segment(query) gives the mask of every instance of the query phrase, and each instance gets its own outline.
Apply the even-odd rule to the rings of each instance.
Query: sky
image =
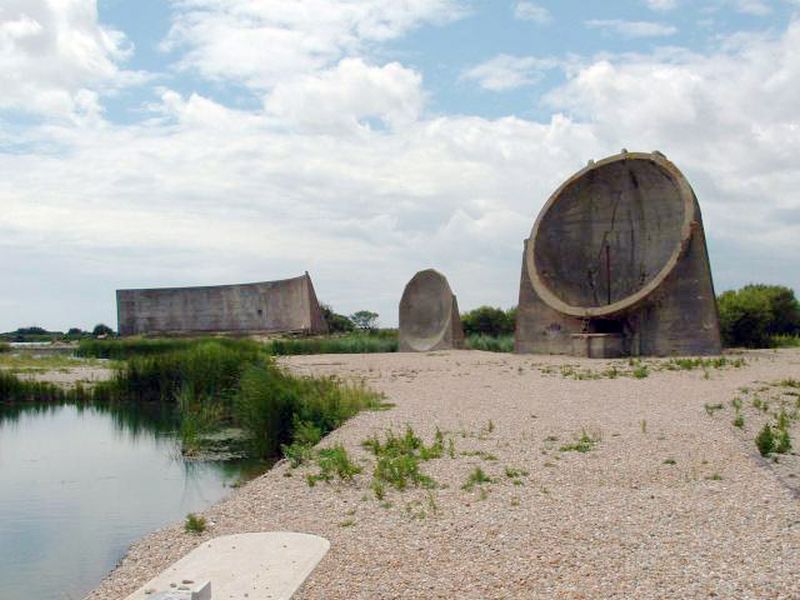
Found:
[[[319,299],[345,315],[365,308],[378,313],[381,326],[395,326],[402,288],[417,270],[432,267],[446,274],[463,311],[485,304],[508,308],[517,303],[523,244],[541,207],[560,183],[587,163],[621,151],[661,151],[682,170],[700,199],[717,293],[753,282],[784,284],[800,291],[800,0],[617,0],[611,1],[397,0],[0,0],[0,332],[32,324],[56,330],[106,323],[116,328],[116,288],[229,284],[288,278],[310,271]]]

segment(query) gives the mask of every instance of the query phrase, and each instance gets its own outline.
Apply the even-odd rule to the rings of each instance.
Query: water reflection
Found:
[[[188,512],[199,511],[222,498],[247,471],[264,467],[246,462],[189,462],[182,459],[174,434],[177,416],[171,406],[110,406],[30,405],[10,407],[0,405],[0,599],[19,600],[26,598],[82,598],[122,556],[129,544],[148,532],[184,518]]]

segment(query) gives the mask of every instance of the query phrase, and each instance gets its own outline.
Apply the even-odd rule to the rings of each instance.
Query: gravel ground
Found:
[[[121,564],[88,598],[122,598],[202,541],[218,535],[250,531],[289,530],[325,536],[333,546],[295,598],[800,598],[800,500],[728,418],[706,413],[705,404],[729,404],[740,388],[800,375],[800,350],[747,354],[745,367],[682,371],[662,370],[663,362],[650,362],[647,378],[574,379],[575,369],[592,377],[606,369],[610,363],[553,357],[505,355],[469,351],[405,354],[294,357],[285,361],[295,372],[362,377],[397,406],[387,411],[362,413],[321,442],[323,446],[341,442],[365,468],[353,483],[307,485],[304,475],[311,467],[290,468],[284,461],[205,513],[210,529],[200,537],[184,534],[181,524],[154,533],[135,544]],[[455,443],[455,459],[446,456],[423,463],[423,470],[440,485],[434,490],[389,491],[383,504],[370,491],[372,457],[359,445],[367,436],[390,429],[401,433],[408,424],[429,443],[437,426]],[[561,451],[561,446],[574,442],[584,432],[598,441],[589,452]],[[461,486],[478,465],[494,480],[468,491]],[[514,482],[505,468],[528,471]]]

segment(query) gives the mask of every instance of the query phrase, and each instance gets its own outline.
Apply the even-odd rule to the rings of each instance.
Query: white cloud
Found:
[[[192,69],[211,79],[237,81],[259,89],[268,89],[280,81],[301,74],[307,74],[334,64],[343,57],[357,55],[366,45],[395,39],[424,24],[441,24],[461,17],[465,12],[458,0],[295,0],[228,0],[223,3],[212,0],[184,0],[177,3],[172,28],[162,48],[168,51],[178,49],[185,51],[179,63],[182,68]]]
[[[678,0],[645,0],[646,5],[652,10],[657,11],[668,11],[672,10],[676,8],[678,4]]]
[[[531,21],[540,24],[546,24],[552,21],[552,16],[548,9],[540,5],[533,2],[521,1],[515,5],[514,14],[515,18],[520,20]]]
[[[757,16],[765,16],[771,14],[772,8],[769,3],[763,0],[736,0],[735,7],[737,11],[742,13]]]
[[[134,51],[122,32],[99,25],[95,1],[91,0],[62,0],[57,2],[42,0],[5,0],[0,8],[0,90],[0,108],[47,114],[60,117],[95,118],[101,111],[96,91],[140,82],[144,76],[121,69],[119,65]]]
[[[303,76],[278,84],[266,99],[265,106],[268,113],[280,119],[284,124],[304,130],[346,133],[372,127],[368,121],[372,118],[380,120],[384,126],[396,128],[415,121],[422,109],[424,97],[421,87],[422,80],[420,75],[393,62],[382,67],[370,67],[361,59],[343,59],[336,67],[316,74]]]
[[[610,33],[632,38],[645,37],[661,37],[674,35],[678,31],[676,27],[659,23],[646,21],[630,21],[615,19],[595,19],[586,21],[585,24],[588,28],[605,30]]]
[[[544,77],[545,72],[558,66],[558,62],[551,58],[521,57],[501,54],[468,69],[461,74],[461,79],[476,81],[482,88],[493,91],[506,91],[537,83]]]

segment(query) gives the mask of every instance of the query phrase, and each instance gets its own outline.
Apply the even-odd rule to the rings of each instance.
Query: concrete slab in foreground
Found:
[[[172,565],[127,598],[127,600],[149,600],[158,592],[173,590],[184,581],[201,582],[210,580],[213,600],[227,599],[270,600],[289,599],[325,555],[330,547],[328,540],[314,535],[288,532],[270,532],[266,533],[248,533],[218,537],[203,544]]]

